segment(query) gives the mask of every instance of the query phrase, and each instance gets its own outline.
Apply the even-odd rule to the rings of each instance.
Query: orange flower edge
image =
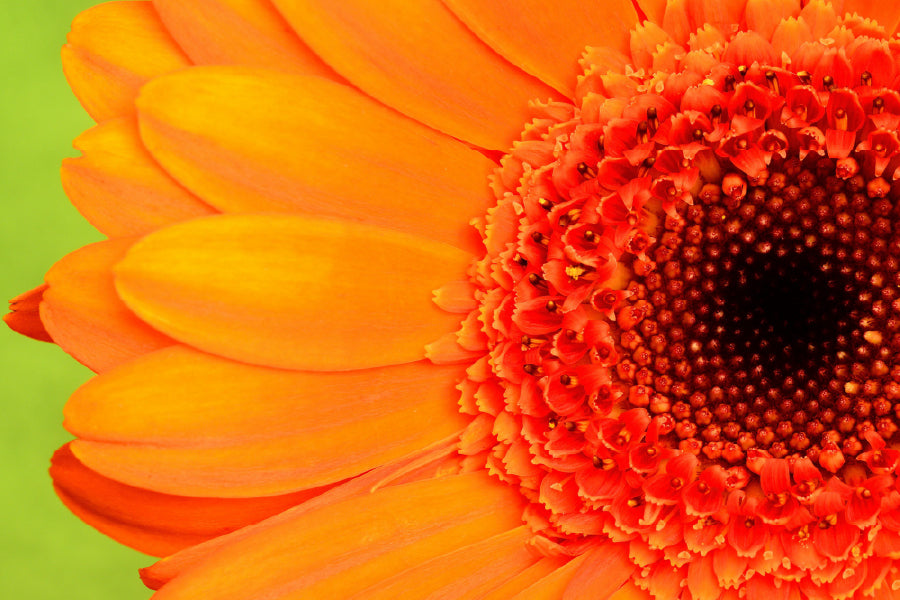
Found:
[[[574,104],[546,103],[491,178],[496,204],[479,226],[487,252],[470,269],[469,287],[458,283],[437,291],[438,304],[467,315],[453,345],[435,343],[429,354],[436,363],[478,355],[460,386],[462,411],[474,417],[461,443],[461,452],[519,490],[529,502],[523,517],[538,534],[532,543],[547,555],[577,556],[608,545],[626,548],[635,583],[656,598],[711,598],[778,593],[778,597],[851,598],[894,587],[896,548],[900,538],[897,427],[900,372],[892,363],[900,338],[900,238],[897,233],[900,161],[897,43],[873,20],[825,13],[827,35],[815,40],[801,16],[776,20],[766,33],[706,26],[688,36],[677,25],[664,30],[647,22],[633,32],[630,57],[605,48],[587,50]],[[821,3],[810,3],[804,13],[826,10]]]

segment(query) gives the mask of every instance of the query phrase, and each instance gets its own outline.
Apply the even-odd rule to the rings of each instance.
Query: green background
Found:
[[[137,569],[153,560],[120,545],[93,530],[69,513],[55,497],[47,471],[52,452],[70,437],[61,427],[61,409],[68,395],[90,376],[90,372],[52,345],[17,336],[2,325],[0,332],[0,465],[0,597],[27,600],[146,599],[150,594],[137,577]],[[59,51],[74,15],[97,2],[85,0],[0,0],[0,200],[3,209],[0,218],[0,296],[6,300],[41,283],[45,270],[66,253],[101,238],[69,204],[59,184],[59,163],[63,157],[75,154],[70,141],[92,123],[69,90],[61,70]]]

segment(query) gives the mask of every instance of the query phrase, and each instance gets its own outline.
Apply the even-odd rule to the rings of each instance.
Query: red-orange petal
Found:
[[[301,215],[224,215],[194,220],[154,232],[137,243],[115,270],[116,287],[123,301],[146,322],[177,339],[205,351],[246,362],[290,369],[347,370],[417,361],[424,357],[424,345],[457,327],[459,318],[442,311],[431,302],[431,291],[445,282],[458,279],[469,263],[470,255],[448,245],[397,232],[344,221],[317,219]]]
[[[505,151],[518,136],[529,117],[527,103],[531,100],[561,97],[554,90],[510,64],[475,36],[438,0],[385,0],[374,6],[368,0],[311,0],[300,3],[286,0],[274,0],[275,4],[304,41],[342,76],[371,96],[428,125],[458,138],[486,148]]]
[[[353,596],[352,600],[394,600],[400,598],[407,600],[426,600],[436,598],[446,598],[456,600],[480,600],[489,591],[525,570],[538,560],[537,552],[526,545],[529,539],[534,535],[528,527],[522,526],[413,566]]]
[[[475,248],[477,234],[467,222],[487,210],[487,176],[495,164],[467,146],[396,114],[349,87],[319,78],[299,76],[262,69],[231,67],[191,69],[153,82],[144,89],[138,102],[142,138],[156,159],[179,181],[209,203],[227,212],[273,211],[335,216],[408,232],[468,248]]]
[[[112,282],[112,268],[125,254],[135,240],[124,238],[88,245],[64,257],[49,270],[45,277],[48,288],[44,293],[40,309],[40,317],[54,342],[93,371],[101,372],[141,355],[172,344],[173,340],[153,329],[134,315],[119,299]]]
[[[78,461],[66,444],[55,453],[50,470],[56,492],[67,507],[80,518],[103,533],[130,547],[151,555],[164,556],[257,522],[297,505],[323,492],[320,488],[279,496],[246,499],[192,498],[163,494],[125,485],[107,478],[89,469]]]
[[[105,121],[77,138],[73,144],[84,156],[64,160],[61,172],[62,183],[68,197],[85,218],[100,231],[111,238],[145,234],[167,224],[213,214],[217,212],[177,183],[157,164],[142,145],[134,119],[129,116]]]
[[[4,315],[3,320],[11,330],[39,341],[53,342],[52,338],[46,330],[39,317],[39,305],[47,287],[46,283],[19,295],[9,301],[10,312]]]
[[[349,597],[412,566],[420,564],[520,526],[521,498],[517,492],[481,473],[472,473],[383,488],[371,494],[356,496],[312,509],[301,507],[277,519],[276,526],[258,528],[255,533],[221,549],[187,572],[167,584],[157,593],[156,600],[174,600],[183,599],[228,600],[289,597],[293,600]]]
[[[140,87],[152,78],[190,65],[190,61],[167,32],[149,1],[121,1],[101,4],[79,14],[75,19],[62,52],[63,69],[73,91],[87,112],[97,121],[134,113],[134,100]]]
[[[882,0],[844,0],[843,12],[848,13],[857,13],[864,17],[871,18],[877,20],[880,25],[884,26],[887,33],[890,37],[895,33],[900,25],[900,4],[893,2],[886,2]]]
[[[464,429],[467,420],[457,413],[455,384],[463,373],[460,368],[442,367],[423,362],[358,371],[334,373],[291,371],[246,365],[175,346],[147,356],[91,380],[72,396],[65,408],[65,427],[80,438],[73,443],[73,451],[87,466],[118,481],[166,493],[191,496],[241,497],[277,494],[334,483],[429,446]]]
[[[580,0],[557,0],[549,10],[545,0],[514,0],[502,2],[485,2],[481,0],[443,0],[446,5],[478,36],[513,64],[569,97],[574,97],[576,78],[581,72],[577,64],[587,45],[610,47],[623,52],[629,51],[629,32],[637,23],[637,14],[630,0],[607,0],[597,6]]]
[[[333,78],[337,75],[297,37],[283,18],[267,1],[255,0],[153,0],[153,4],[166,28],[195,64],[237,64],[263,66]]]

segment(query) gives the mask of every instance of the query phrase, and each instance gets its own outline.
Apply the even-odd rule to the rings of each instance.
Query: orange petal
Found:
[[[112,279],[112,266],[122,258],[133,243],[134,239],[119,239],[96,243],[82,248],[68,255],[54,265],[44,277],[49,287],[44,293],[40,309],[40,317],[53,340],[64,350],[94,371],[103,371],[141,355],[172,344],[172,340],[141,321],[123,304],[116,293]]]
[[[53,342],[52,338],[46,330],[39,317],[39,305],[47,287],[46,283],[21,294],[9,301],[10,312],[4,315],[3,320],[13,331],[40,341]]]
[[[109,237],[118,237],[144,234],[170,223],[212,214],[216,211],[179,185],[155,162],[142,145],[134,119],[126,117],[108,120],[88,131],[75,140],[75,146],[84,156],[64,160],[61,173],[63,186],[69,198],[85,218],[100,231]]]
[[[587,555],[583,554],[574,558],[514,596],[513,600],[543,600],[553,598],[563,598],[570,581],[574,578],[581,565],[585,563]]]
[[[616,592],[624,583],[630,579],[636,567],[630,560],[628,554],[628,545],[623,543],[608,543],[596,547],[586,553],[586,559],[569,582],[562,600],[606,600]]]
[[[301,3],[287,0],[273,0],[275,4],[304,41],[333,68],[361,90],[423,123],[458,138],[486,148],[505,151],[518,136],[529,118],[527,103],[534,99],[561,98],[552,89],[513,66],[480,41],[438,0],[384,0],[375,7],[367,0],[310,0]]]
[[[88,467],[124,483],[167,493],[191,496],[241,497],[282,493],[332,483],[389,462],[461,431],[468,420],[458,415],[456,383],[463,373],[461,368],[441,367],[422,362],[360,371],[324,373],[279,370],[240,364],[178,346],[139,359],[88,382],[73,395],[66,407],[66,429],[83,439],[73,442],[73,450]]]
[[[635,2],[638,7],[644,14],[648,20],[658,25],[662,25],[666,4],[666,0],[635,0]]]
[[[445,4],[478,36],[513,64],[570,97],[574,97],[576,78],[582,71],[578,67],[578,60],[588,45],[604,45],[626,53],[629,48],[629,32],[637,23],[637,14],[630,0],[608,0],[597,6],[578,0],[556,0],[550,10],[545,0],[512,0],[504,2],[485,2],[481,0],[444,0]]]
[[[66,444],[55,453],[50,471],[57,494],[70,510],[87,523],[120,542],[145,553],[158,556],[166,555],[257,522],[297,505],[323,492],[321,488],[280,496],[247,499],[189,498],[163,494],[125,485],[106,478],[86,467],[78,461]]]
[[[451,442],[437,444],[430,448],[417,451],[395,462],[375,468],[327,491],[292,510],[282,513],[264,521],[218,537],[181,551],[141,570],[141,577],[149,588],[158,589],[170,581],[193,569],[207,558],[223,548],[238,544],[243,540],[278,526],[281,522],[288,522],[295,518],[303,511],[311,511],[355,497],[369,495],[383,487],[433,479],[457,471],[452,469],[448,470],[441,465],[457,459],[456,444]],[[431,457],[433,470],[422,468],[422,460],[427,461]],[[419,471],[421,476],[415,478],[407,471],[412,468]]]
[[[733,25],[741,23],[744,11],[746,0],[687,0],[687,11],[692,23],[694,30],[701,28],[708,23],[723,32],[730,32]]]
[[[882,0],[844,0],[843,12],[851,14],[855,12],[862,16],[877,20],[880,25],[884,26],[889,36],[892,36],[900,24],[900,4],[893,2],[886,2]]]
[[[473,600],[483,598],[484,593],[520,573],[536,562],[538,558],[535,551],[529,549],[526,544],[533,534],[527,527],[522,526],[416,565],[353,596],[353,600],[394,600],[401,597],[405,600],[428,599],[439,597],[457,600]]]
[[[157,593],[156,600],[196,599],[217,600],[289,597],[293,600],[348,597],[414,566],[507,531],[521,524],[521,496],[516,492],[480,472],[396,486],[311,509],[299,507],[271,527],[258,529],[256,533],[220,550],[189,571],[167,584]]]
[[[747,0],[745,8],[745,18],[748,28],[760,34],[767,40],[771,40],[774,33],[784,19],[799,16],[801,8],[799,0]]]
[[[119,2],[101,4],[79,14],[75,19],[62,52],[63,69],[73,91],[87,112],[97,121],[133,113],[138,89],[147,81],[156,76],[186,67],[191,63],[165,29],[149,1]]]
[[[136,244],[116,269],[116,286],[125,303],[148,323],[177,339],[206,351],[250,363],[293,369],[346,370],[410,362],[423,358],[425,344],[458,327],[459,317],[443,312],[431,302],[431,291],[443,283],[457,279],[466,269],[470,256],[452,247],[414,236],[344,221],[335,221],[291,215],[221,215],[180,224],[152,233]]]
[[[153,4],[166,28],[195,64],[236,64],[264,66],[333,78],[337,75],[295,35],[283,18],[269,3],[257,0],[153,0]]]
[[[493,590],[480,600],[508,600],[543,578],[555,571],[566,563],[565,559],[553,557],[545,557]]]
[[[280,211],[341,217],[426,236],[463,247],[476,248],[477,236],[468,221],[485,212],[488,195],[486,180],[495,164],[474,150],[399,115],[349,88],[323,79],[291,75],[259,68],[196,68],[153,82],[145,88],[138,103],[143,140],[159,162],[177,179],[209,203],[227,212]]]
[[[653,596],[647,591],[640,588],[633,582],[629,581],[608,599],[611,600],[655,600]]]

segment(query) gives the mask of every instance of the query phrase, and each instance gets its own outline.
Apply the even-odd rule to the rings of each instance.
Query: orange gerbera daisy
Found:
[[[50,269],[44,285],[15,299],[7,323],[30,336],[53,341],[100,374],[69,399],[65,425],[78,438],[57,452],[51,469],[59,495],[78,516],[123,543],[165,558],[142,572],[159,599],[342,598],[840,599],[900,597],[900,360],[900,183],[900,40],[900,4],[861,0],[609,0],[602,3],[462,0],[156,0],[104,4],[78,17],[62,56],[71,87],[98,124],[75,142],[84,156],[64,162],[63,183],[74,204],[109,240],[77,250]]]

